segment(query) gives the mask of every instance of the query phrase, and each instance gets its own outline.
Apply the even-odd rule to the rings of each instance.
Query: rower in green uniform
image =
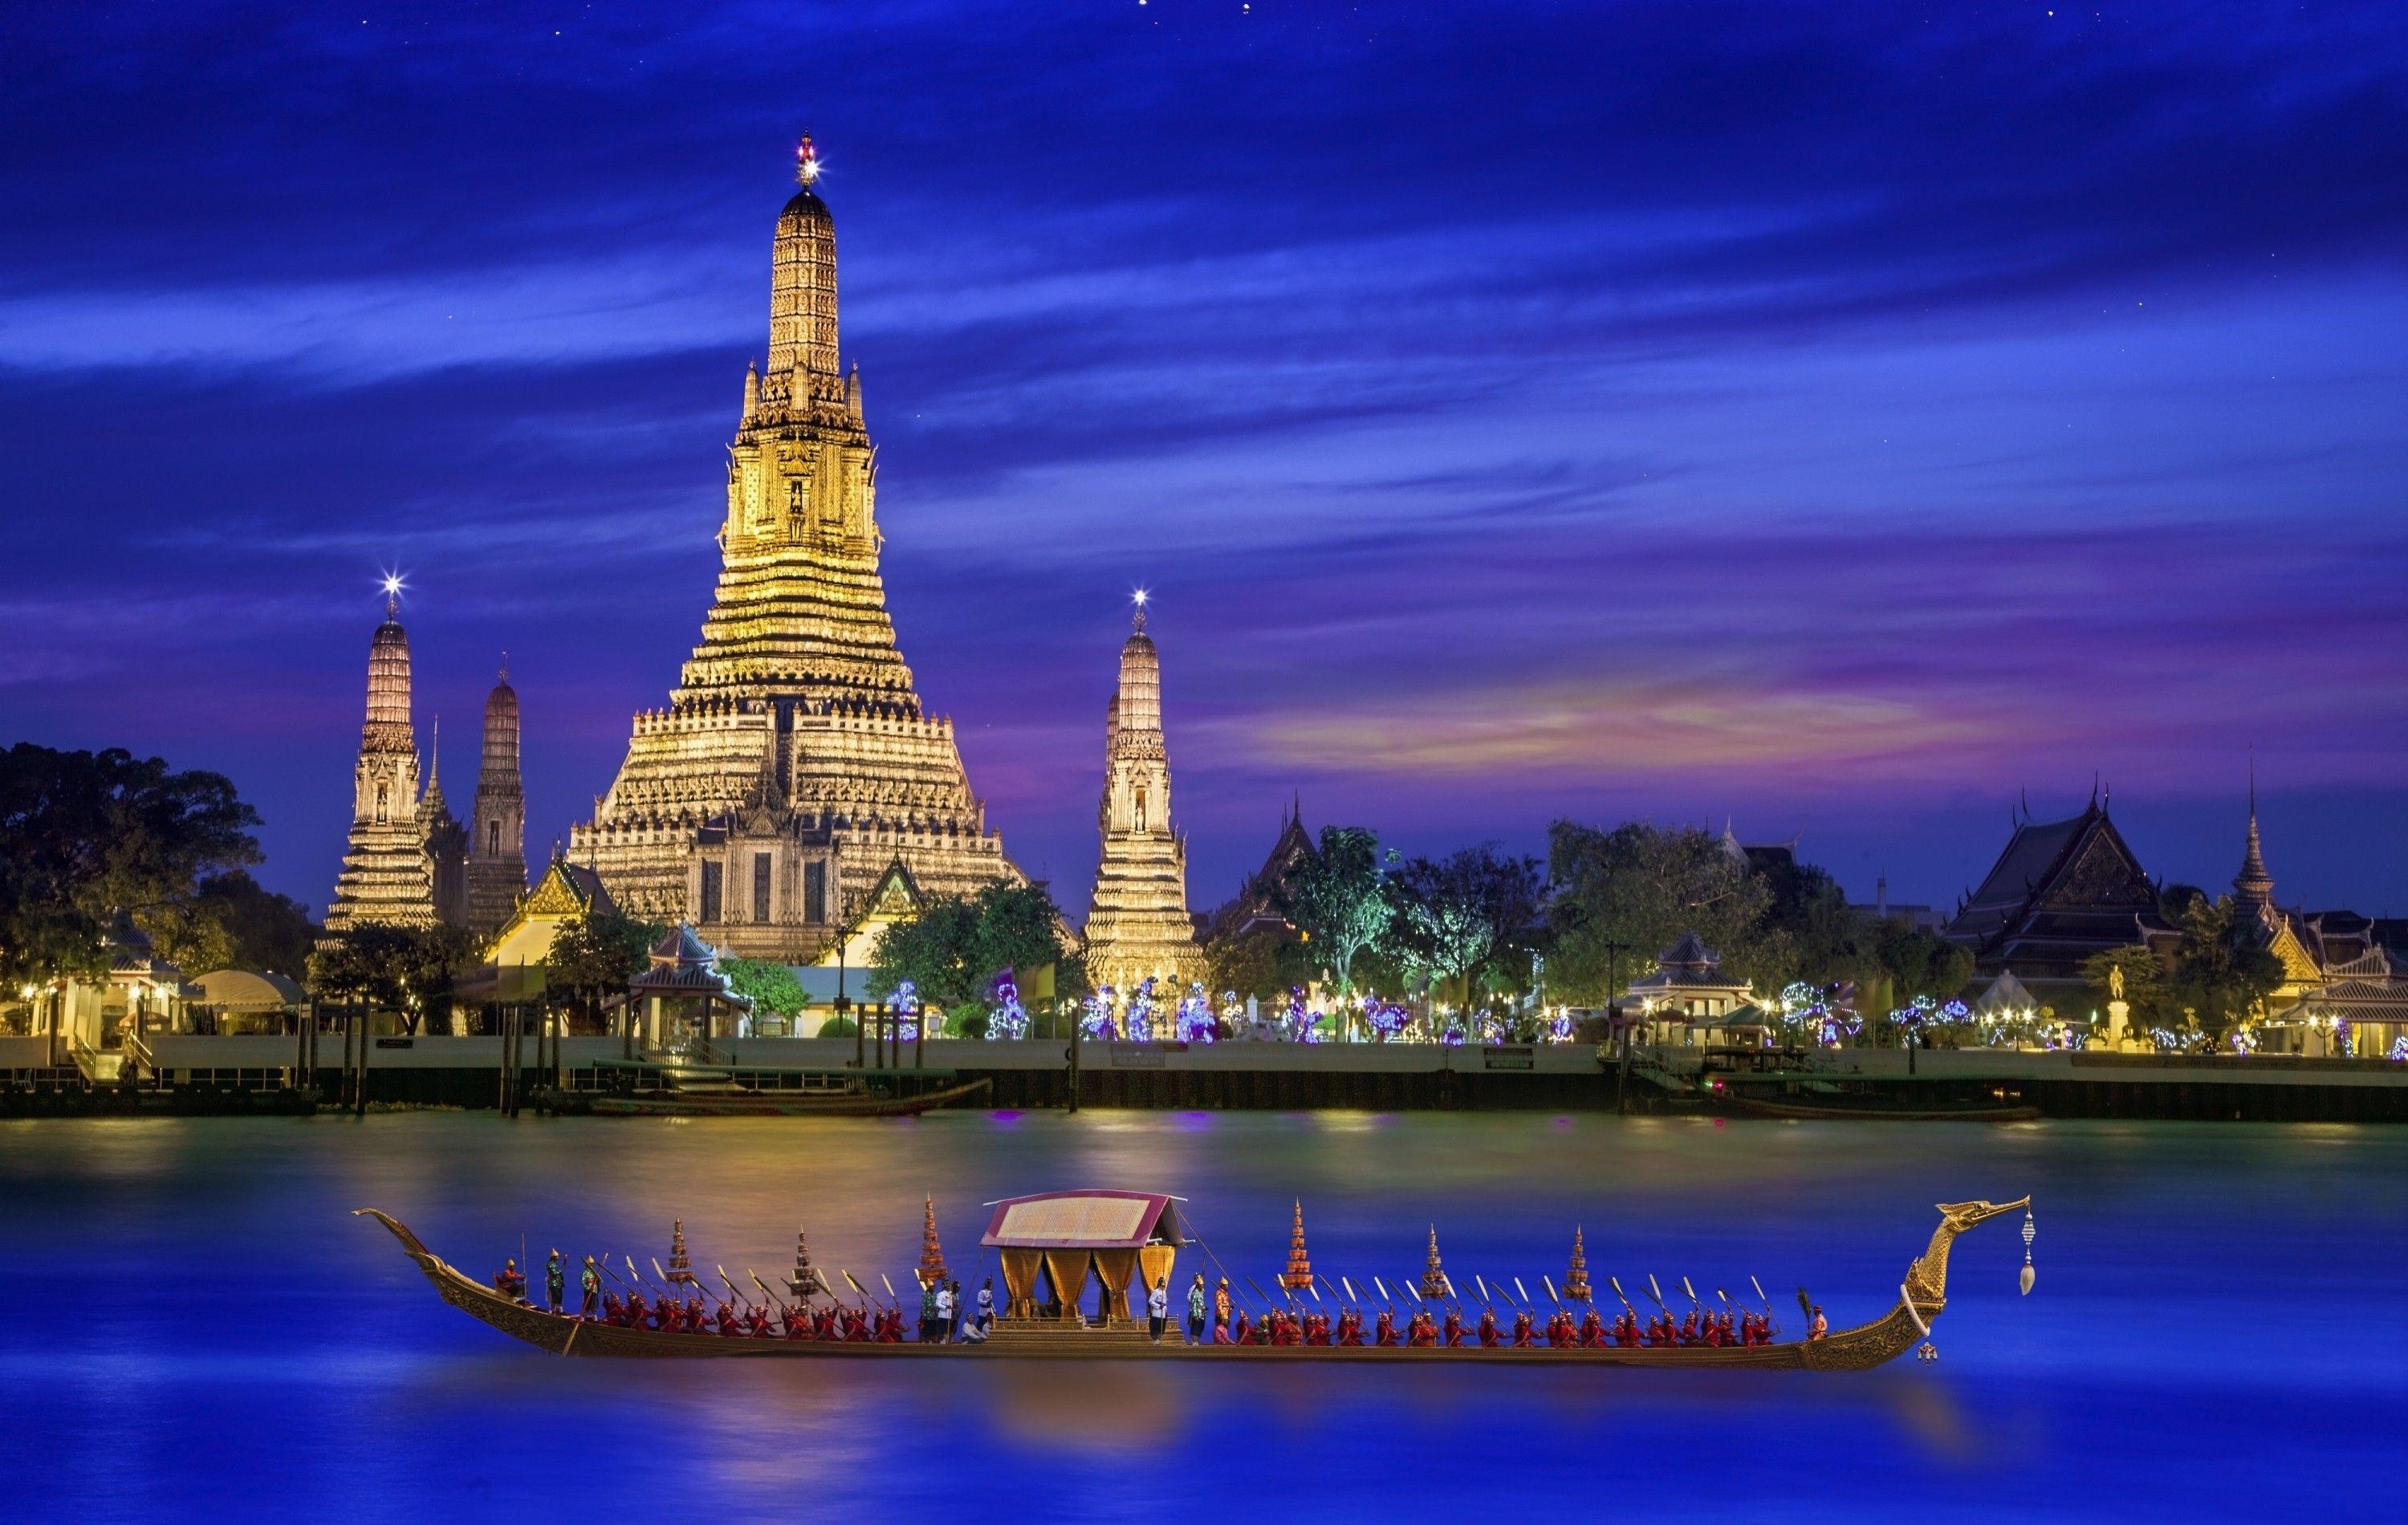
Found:
[[[564,1260],[556,1247],[549,1251],[546,1271],[546,1284],[549,1310],[555,1315],[563,1312],[566,1279]]]

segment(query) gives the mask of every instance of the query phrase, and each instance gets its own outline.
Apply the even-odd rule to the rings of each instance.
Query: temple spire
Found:
[[[2248,811],[2243,861],[2232,883],[2236,899],[2242,904],[2255,908],[2262,908],[2272,903],[2273,882],[2264,861],[2256,802],[2253,755],[2249,766],[2248,785]]]

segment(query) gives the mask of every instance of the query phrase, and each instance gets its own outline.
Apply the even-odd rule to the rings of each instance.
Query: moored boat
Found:
[[[403,1222],[375,1208],[357,1209],[389,1230],[444,1302],[506,1334],[555,1355],[628,1358],[1019,1359],[1243,1361],[1318,1359],[1367,1362],[1592,1364],[1679,1369],[1860,1371],[1882,1365],[1928,1341],[1931,1323],[1943,1312],[1950,1249],[1960,1232],[1994,1218],[2030,1207],[2029,1197],[2001,1203],[1980,1201],[1937,1204],[1941,1219],[1924,1250],[1910,1262],[1889,1310],[1869,1322],[1815,1338],[1745,1345],[1186,1345],[1174,1333],[1156,1344],[1142,1318],[1130,1316],[1127,1288],[1168,1285],[1177,1253],[1188,1244],[1173,1198],[1158,1193],[1082,1190],[1000,1201],[982,1243],[997,1252],[1009,1296],[989,1337],[979,1343],[907,1342],[741,1335],[643,1327],[540,1308],[465,1273],[432,1252]],[[1447,1293],[1429,1295],[1402,1282],[1382,1300],[1461,1304],[1460,1289],[1441,1276]],[[1092,1276],[1104,1281],[1101,1316],[1092,1322],[1079,1312],[1078,1296]],[[807,1300],[827,1286],[824,1277],[805,1269],[789,1288]],[[1039,1300],[1039,1289],[1064,1286],[1079,1288],[1069,1299]],[[747,1273],[767,1300],[786,1306],[757,1275]],[[739,1299],[752,1301],[723,1269],[718,1273]],[[870,1303],[875,1296],[847,1275],[846,1281]],[[700,1285],[680,1268],[678,1285]]]

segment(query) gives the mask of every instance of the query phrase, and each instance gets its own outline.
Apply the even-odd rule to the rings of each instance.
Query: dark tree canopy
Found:
[[[1532,957],[1541,949],[1546,924],[1544,893],[1536,859],[1500,855],[1492,844],[1481,844],[1439,859],[1416,856],[1395,866],[1383,881],[1394,910],[1390,956],[1414,976],[1455,984],[1466,1006],[1476,1002],[1484,986],[1491,983],[1510,991],[1526,987]]]
[[[1665,829],[1632,822],[1608,831],[1561,820],[1550,828],[1549,875],[1555,891],[1556,944],[1550,967],[1551,985],[1567,998],[1599,1004],[1620,993],[1609,989],[1609,974],[1623,984],[1653,968],[1656,957],[1691,929],[1720,955],[1726,971],[1773,989],[1792,975],[1792,939],[1771,923],[1772,893],[1761,876],[1735,859],[1713,835],[1691,828]],[[1624,950],[1610,959],[1610,943]]]
[[[159,953],[191,975],[224,968],[267,971],[298,980],[306,978],[308,957],[320,934],[305,905],[260,886],[246,870],[235,870],[201,880],[192,900],[156,912],[143,919]]]
[[[666,928],[612,912],[590,913],[565,923],[557,929],[545,961],[547,988],[564,991],[590,1014],[602,1004],[624,993],[629,981],[648,967],[650,946],[664,935]]]
[[[187,913],[206,877],[259,862],[256,812],[239,799],[230,780],[210,771],[174,772],[159,758],[138,759],[122,749],[67,753],[22,741],[0,753],[0,978],[14,982],[104,967],[103,939],[117,912],[126,912],[145,926],[170,926]]]
[[[867,988],[874,997],[889,996],[905,979],[912,982],[922,1001],[952,1012],[974,1007],[984,999],[990,981],[1005,967],[1023,973],[1063,960],[1059,914],[1043,884],[983,885],[973,897],[931,897],[910,920],[891,924],[881,931],[872,958]]]
[[[354,927],[325,939],[310,956],[310,986],[322,999],[361,1003],[372,1010],[399,1015],[407,1031],[418,1032],[423,1025],[448,1018],[454,978],[475,957],[474,942],[463,929],[440,925],[420,928],[372,924]]]
[[[1297,859],[1284,883],[1282,908],[1306,936],[1313,960],[1329,968],[1340,994],[1354,990],[1354,965],[1359,954],[1381,943],[1395,919],[1398,908],[1385,890],[1377,837],[1365,827],[1330,826],[1321,830],[1317,854]]]

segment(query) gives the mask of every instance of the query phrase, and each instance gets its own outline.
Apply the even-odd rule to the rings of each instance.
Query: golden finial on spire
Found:
[[[381,575],[380,586],[386,597],[388,621],[396,618],[398,597],[405,586],[403,575],[397,570],[390,570]]]
[[[812,187],[822,172],[822,165],[810,133],[806,131],[802,135],[796,150],[797,181],[806,188]]]
[[[1132,593],[1133,615],[1133,627],[1139,631],[1143,631],[1146,626],[1147,610],[1150,595],[1149,590],[1140,585]]]

